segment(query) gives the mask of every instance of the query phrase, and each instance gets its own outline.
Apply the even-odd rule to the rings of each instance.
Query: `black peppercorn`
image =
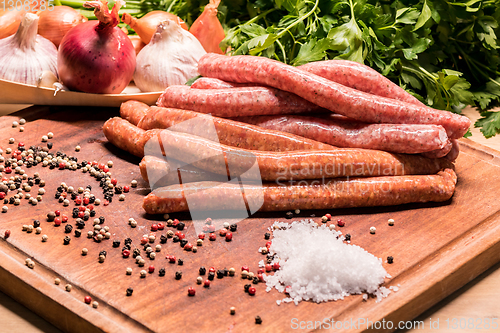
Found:
[[[159,271],[159,276],[161,277],[165,276],[165,268],[161,268]]]
[[[180,241],[180,246],[183,247],[188,243],[188,240],[184,239],[183,239],[181,240]]]
[[[185,223],[183,222],[179,222],[177,225],[177,230],[183,231],[182,230],[184,229],[185,225]]]
[[[81,235],[81,231],[77,229],[75,229],[75,233],[74,231],[75,237],[80,237]]]
[[[66,225],[65,226],[65,233],[71,233],[72,229],[73,229],[72,225],[68,224]]]
[[[112,245],[114,248],[118,248],[120,245],[120,241],[118,240],[114,240],[112,244]]]
[[[63,241],[64,245],[68,245],[70,242],[71,238],[69,236],[65,236]]]
[[[167,243],[167,239],[168,239],[165,235],[161,235],[160,238],[160,243],[163,244]]]
[[[56,216],[54,212],[49,212],[47,215],[47,221],[49,222],[53,222],[55,218],[55,216]]]
[[[217,270],[217,278],[222,279],[224,276],[224,272],[221,270]]]
[[[271,239],[270,238],[270,233],[266,232],[264,235],[264,238],[267,240]]]
[[[180,280],[182,277],[182,273],[181,271],[177,271],[175,274],[175,278],[176,280]]]
[[[108,253],[104,250],[103,250],[99,252],[99,256],[103,255],[104,256],[108,255],[106,254]]]
[[[177,264],[179,265],[183,265],[183,260],[179,258],[178,260],[177,258]]]
[[[237,231],[237,224],[233,223],[235,224],[231,224],[230,227],[230,231],[233,232]]]
[[[256,316],[255,319],[255,323],[258,324],[262,324],[262,320],[260,316]]]
[[[248,291],[251,286],[251,284],[245,284],[244,287],[244,291],[247,292],[248,292]]]
[[[122,247],[121,251],[124,252],[122,251],[128,250],[129,252],[130,248],[130,245],[126,244],[126,245]]]
[[[105,218],[102,216],[100,216],[99,219],[99,224],[103,224],[105,222]]]
[[[253,284],[258,284],[259,282],[259,278],[255,276],[252,280]]]
[[[131,238],[127,238],[124,240],[124,244],[128,245],[132,243],[132,239]]]
[[[208,275],[208,280],[213,280],[215,276],[215,272],[209,272]]]
[[[206,268],[202,266],[202,267],[199,268],[199,274],[201,275],[205,275],[206,273]]]
[[[115,194],[122,194],[123,190],[121,186],[118,186],[114,187]]]
[[[90,213],[90,217],[95,217],[96,213],[96,211],[95,210],[91,210]]]
[[[135,258],[140,255],[141,251],[140,253],[140,249],[136,248],[133,250],[133,258]]]
[[[60,185],[57,189],[57,192],[61,193],[64,192],[64,188],[61,186]]]
[[[76,224],[77,229],[82,229],[86,226],[85,225],[84,221],[80,219],[80,220],[77,221]]]
[[[173,238],[173,242],[176,243],[174,242],[179,242],[180,239],[179,238],[176,234]]]
[[[151,247],[150,244],[145,244],[143,248],[145,252],[146,251],[147,251],[148,248]]]
[[[224,276],[228,276],[229,274],[229,270],[226,268],[223,269]]]
[[[345,237],[345,241],[350,241],[351,239],[351,235],[350,234],[346,234]]]
[[[290,212],[287,212],[285,216],[287,220],[288,219],[292,219],[293,217],[293,213],[289,211]]]
[[[9,203],[9,199],[5,198],[4,200],[4,204],[8,204]]]
[[[387,258],[387,262],[390,264],[394,263],[393,262],[393,258],[394,259],[392,256],[388,256]]]
[[[72,194],[71,192],[71,199],[74,200],[77,198],[77,193],[73,192]]]
[[[36,228],[40,226],[40,221],[38,220],[34,220],[33,223],[33,227]]]
[[[131,296],[133,292],[133,289],[129,287],[130,288],[127,288],[126,292],[126,296]]]
[[[92,186],[91,185],[87,185],[86,188],[87,189],[90,191],[92,190]],[[87,162],[85,161],[83,161],[82,164],[87,164]]]

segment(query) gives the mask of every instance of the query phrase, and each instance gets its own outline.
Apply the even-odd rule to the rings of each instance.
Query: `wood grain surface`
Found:
[[[318,304],[303,302],[298,306],[291,304],[277,306],[275,301],[284,297],[274,291],[266,294],[264,285],[257,285],[257,294],[254,298],[243,292],[244,281],[238,276],[215,280],[208,290],[195,284],[198,266],[237,267],[247,264],[255,272],[262,257],[256,250],[264,245],[263,232],[277,219],[284,220],[283,214],[261,214],[239,223],[234,242],[207,242],[197,253],[185,252],[176,244],[168,242],[153,263],[157,269],[166,267],[166,277],[159,277],[157,271],[143,279],[138,276],[140,268],[130,259],[122,259],[119,250],[111,248],[111,240],[130,237],[136,245],[156,217],[142,215],[140,198],[148,191],[145,182],[128,194],[124,202],[114,201],[107,207],[98,206],[98,214],[105,216],[113,234],[111,239],[97,244],[84,237],[72,239],[70,245],[62,246],[63,230],[45,222],[44,217],[49,210],[65,209],[69,214],[71,206],[64,208],[52,196],[61,180],[76,187],[90,184],[99,189],[95,180],[79,171],[48,170],[38,166],[29,172],[39,171],[47,182],[47,194],[39,205],[32,207],[25,202],[1,215],[0,233],[10,227],[13,235],[6,241],[0,240],[0,277],[4,283],[1,289],[65,331],[85,332],[92,331],[197,331],[201,332],[224,331],[291,331],[290,319],[308,320],[367,318],[374,321],[384,318],[394,321],[412,319],[498,262],[500,258],[499,204],[494,193],[500,190],[499,153],[463,139],[461,144],[462,152],[457,163],[458,184],[455,196],[445,204],[408,205],[395,207],[330,211],[348,223],[342,231],[351,233],[354,242],[379,257],[395,256],[395,264],[384,265],[393,278],[386,285],[400,285],[401,289],[378,304],[373,298],[364,303],[359,296],[350,296],[343,301]],[[54,132],[54,151],[63,151],[78,158],[102,162],[114,160],[112,172],[122,185],[139,178],[137,159],[119,151],[107,143],[100,130],[103,120],[116,113],[117,109],[47,108],[36,107],[15,115],[0,118],[0,147],[6,147],[8,138],[13,137],[28,144],[40,144],[40,137],[50,131]],[[39,235],[23,233],[20,227],[36,218],[40,218],[44,234],[49,235],[49,242],[41,243]],[[24,133],[10,127],[12,120],[21,116],[29,120]],[[174,254],[185,259],[183,267],[169,265],[164,258],[165,253]],[[86,294],[99,301],[99,309],[92,309],[82,301]],[[297,218],[310,218],[313,213],[317,222],[324,212],[302,212]],[[38,263],[32,271],[24,265],[25,257],[31,257]],[[141,226],[132,230],[127,224],[128,217],[135,217]],[[104,248],[108,253],[105,263],[99,263],[96,256]],[[195,297],[187,297],[187,286],[193,286],[198,290]],[[194,231],[188,221],[187,236],[194,241]],[[175,270],[182,270],[184,276],[178,281],[173,278]],[[135,289],[132,297],[125,297],[125,289],[131,286]],[[257,314],[263,318],[263,325],[255,325],[254,318]],[[66,283],[71,283],[75,288],[69,293],[63,290]],[[386,222],[389,217],[396,219],[396,225],[390,228]],[[367,230],[373,225],[377,227],[377,234],[371,236]],[[85,245],[90,253],[83,258],[79,252]],[[238,308],[235,316],[228,315],[230,306]],[[133,267],[132,276],[125,275],[126,267]],[[58,277],[64,282],[56,287],[53,282]],[[79,153],[73,152],[76,145],[83,147]]]

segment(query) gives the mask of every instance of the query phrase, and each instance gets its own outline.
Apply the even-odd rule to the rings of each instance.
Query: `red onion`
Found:
[[[95,8],[94,12],[99,21],[87,21],[72,28],[65,36],[61,42],[58,54],[58,69],[60,81],[71,90],[76,90],[91,93],[121,93],[131,80],[135,69],[136,57],[134,48],[130,40],[125,33],[116,27],[119,21],[118,12],[119,8],[126,3],[122,0],[117,0],[110,14],[105,0],[84,2],[84,7]]]

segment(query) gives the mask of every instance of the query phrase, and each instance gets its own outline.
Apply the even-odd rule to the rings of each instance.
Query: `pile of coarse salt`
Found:
[[[390,277],[382,265],[382,260],[374,256],[358,246],[345,243],[342,233],[323,225],[319,226],[311,220],[289,223],[275,222],[270,254],[274,254],[273,263],[278,262],[281,268],[272,275],[264,275],[268,292],[274,288],[281,292],[287,291],[289,297],[277,302],[278,306],[282,302],[293,302],[297,304],[303,300],[311,300],[317,303],[342,299],[347,295],[366,293],[362,296],[367,299],[369,294],[377,295],[377,303],[391,292],[388,288],[380,287],[386,277]],[[390,287],[396,291],[398,287]],[[259,265],[265,265],[262,260]]]

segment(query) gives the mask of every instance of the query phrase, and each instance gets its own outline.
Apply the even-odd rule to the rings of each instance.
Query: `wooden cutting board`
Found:
[[[286,297],[273,290],[267,294],[264,283],[257,285],[257,294],[251,297],[242,289],[248,282],[238,275],[214,280],[208,289],[195,284],[199,266],[238,269],[247,264],[254,273],[263,257],[257,250],[266,243],[263,236],[268,227],[276,220],[285,221],[284,213],[260,213],[240,223],[231,243],[219,238],[214,242],[206,241],[197,253],[186,252],[170,240],[165,244],[155,260],[147,260],[145,270],[152,263],[156,271],[145,278],[139,276],[140,269],[132,258],[123,259],[120,250],[126,236],[133,240],[132,247],[142,248],[139,242],[142,235],[149,233],[150,225],[163,218],[144,215],[141,206],[142,198],[148,191],[147,184],[140,179],[136,158],[108,144],[100,129],[105,120],[118,113],[118,109],[61,107],[55,108],[33,107],[16,114],[0,118],[0,148],[15,147],[20,140],[27,145],[46,145],[39,140],[50,131],[54,133],[52,151],[60,151],[83,160],[105,163],[110,160],[114,162],[111,172],[121,185],[129,184],[134,179],[139,180],[139,186],[127,194],[125,201],[114,200],[109,206],[96,206],[97,216],[104,216],[112,234],[111,239],[97,243],[85,237],[92,223],[88,221],[82,237],[75,238],[72,232],[70,245],[63,245],[64,226],[56,227],[45,219],[46,214],[57,209],[70,216],[68,223],[74,225],[71,213],[74,204],[64,208],[53,196],[62,180],[75,188],[91,185],[95,194],[102,199],[102,193],[96,180],[80,171],[50,169],[39,166],[27,169],[28,176],[37,171],[46,182],[44,199],[36,206],[30,206],[25,198],[19,206],[9,205],[9,212],[0,214],[0,236],[9,228],[12,235],[6,240],[0,238],[0,289],[66,332],[211,332],[294,331],[297,323],[303,327],[326,318],[358,324],[349,331],[363,331],[367,322],[383,321],[393,323],[414,318],[500,260],[500,203],[495,196],[500,190],[500,153],[465,139],[461,141],[461,153],[455,167],[459,178],[455,194],[448,202],[437,204],[414,204],[392,207],[301,212],[294,220],[310,218],[317,222],[327,212],[347,223],[341,230],[352,235],[352,242],[380,258],[394,256],[394,264],[383,264],[392,278],[386,280],[385,286],[399,286],[399,290],[378,303],[374,297],[364,302],[361,296],[350,296],[341,301],[318,304],[306,302],[277,305],[276,301]],[[22,225],[31,224],[35,218],[41,221],[42,233],[49,236],[48,242],[41,243],[41,235],[23,232]],[[196,236],[188,215],[179,214],[171,217],[186,220],[186,236],[193,242]],[[169,264],[165,258],[168,253],[184,260],[184,266]],[[12,127],[12,120],[27,119],[24,133]],[[96,310],[83,302],[87,294],[100,303]],[[98,253],[103,250],[108,251],[105,263],[98,263]],[[131,216],[139,222],[138,228],[132,229],[127,222]],[[27,257],[37,262],[33,270],[24,264]],[[187,297],[187,288],[196,287],[196,297]],[[119,248],[112,248],[114,238],[122,241]],[[175,271],[183,271],[182,279],[175,280]],[[167,272],[163,278],[157,274],[162,266]],[[128,287],[135,289],[131,297],[125,296]],[[86,257],[80,254],[84,246],[90,251]],[[64,290],[66,283],[74,286],[70,293]],[[254,324],[257,315],[263,319],[262,325]],[[368,233],[371,226],[378,228],[375,235]],[[230,315],[228,309],[236,306],[236,315]],[[390,217],[396,221],[393,227],[386,223]],[[131,276],[125,274],[127,266],[134,270]],[[17,139],[14,145],[7,144],[10,137]],[[80,153],[73,150],[76,145],[82,146]],[[62,281],[60,285],[53,284],[56,277]],[[32,192],[39,191],[35,185]]]

